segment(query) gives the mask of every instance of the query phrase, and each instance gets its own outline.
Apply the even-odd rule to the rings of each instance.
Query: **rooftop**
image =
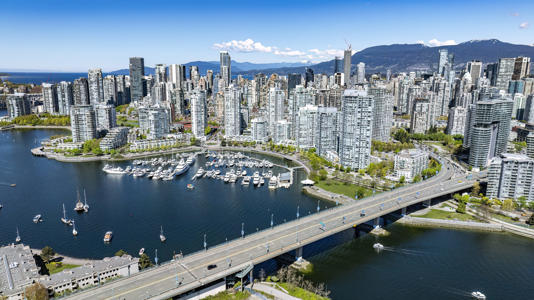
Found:
[[[39,269],[36,264],[33,258],[33,255],[30,248],[21,244],[11,244],[11,245],[0,247],[0,294],[2,293],[8,295],[12,294],[26,286],[32,284],[34,280],[40,277],[38,273]]]

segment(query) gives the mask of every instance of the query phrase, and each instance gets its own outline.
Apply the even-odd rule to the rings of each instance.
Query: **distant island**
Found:
[[[0,76],[8,76],[11,74],[7,73],[0,72]]]

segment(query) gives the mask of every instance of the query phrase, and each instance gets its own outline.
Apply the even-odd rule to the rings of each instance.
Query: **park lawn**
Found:
[[[278,283],[281,287],[288,291],[291,296],[301,299],[306,300],[326,300],[330,298],[328,298],[322,297],[311,292],[287,283]]]
[[[215,295],[204,298],[202,299],[211,300],[244,300],[249,298],[250,297],[250,293],[246,291],[242,292],[238,291],[234,294],[228,292],[228,291],[224,291]]]
[[[423,215],[413,215],[413,217],[425,218],[438,219],[452,220],[467,221],[481,221],[470,215],[458,213],[456,212],[449,212],[441,210],[433,209],[430,210],[430,211]]]
[[[351,198],[354,198],[358,190],[362,191],[365,197],[372,195],[372,191],[366,188],[353,184],[346,184],[342,182],[333,181],[333,180],[328,179],[326,180],[317,182],[315,185],[327,191],[338,194],[342,194],[347,196]]]
[[[47,264],[46,265],[47,269],[48,269],[50,274],[58,273],[66,269],[70,269],[75,268],[80,266],[81,265],[68,264],[52,262]]]

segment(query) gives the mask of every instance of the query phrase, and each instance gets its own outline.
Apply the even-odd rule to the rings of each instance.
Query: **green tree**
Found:
[[[140,256],[139,261],[139,266],[140,270],[147,268],[153,265],[149,257],[146,253],[144,253]]]
[[[124,255],[128,255],[128,253],[122,249],[121,249],[115,253],[115,257],[116,256],[120,257]]]
[[[54,257],[56,253],[55,252],[51,247],[47,246],[45,246],[41,251],[40,258],[47,263]]]
[[[27,287],[24,291],[24,295],[25,299],[30,300],[48,300],[49,298],[49,293],[47,288],[40,283],[34,283],[34,284]]]
[[[394,139],[402,143],[410,143],[411,140],[409,134],[402,128],[394,132]]]
[[[323,181],[327,179],[327,171],[323,169],[322,168],[319,172],[319,178],[322,182]]]
[[[400,184],[404,184],[406,180],[404,174],[402,177],[401,175],[399,182]]]
[[[413,182],[420,182],[422,178],[421,179],[421,175],[416,175],[413,180]]]
[[[501,206],[503,210],[510,211],[514,209],[515,207],[515,203],[513,199],[505,199],[502,204],[502,206]]]
[[[473,196],[477,196],[480,192],[480,183],[477,181],[475,181],[473,185],[473,187],[471,193]]]
[[[462,201],[460,202],[459,202],[457,207],[456,212],[459,213],[465,214],[466,212],[466,203]]]

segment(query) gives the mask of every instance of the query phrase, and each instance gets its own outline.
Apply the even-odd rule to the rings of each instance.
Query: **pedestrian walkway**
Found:
[[[255,283],[253,287],[256,290],[274,296],[275,300],[299,300],[299,298],[294,297],[275,288],[265,283]]]

